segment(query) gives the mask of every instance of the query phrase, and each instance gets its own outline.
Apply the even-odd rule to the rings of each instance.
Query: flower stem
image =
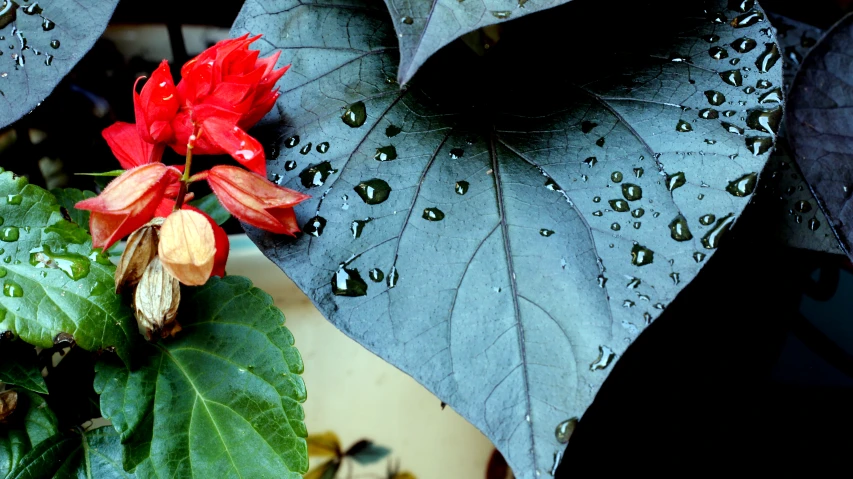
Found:
[[[183,205],[184,201],[191,178],[190,173],[192,162],[192,154],[195,142],[201,134],[201,129],[194,125],[194,130],[187,143],[187,150],[184,171],[181,179],[181,183],[175,203],[174,211],[180,210]]]

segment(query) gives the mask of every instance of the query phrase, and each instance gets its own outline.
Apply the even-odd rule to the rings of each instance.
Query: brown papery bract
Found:
[[[154,258],[149,264],[137,286],[134,297],[134,310],[140,332],[149,340],[156,336],[174,335],[181,328],[175,320],[180,302],[180,285],[177,279],[167,272],[158,258]]]

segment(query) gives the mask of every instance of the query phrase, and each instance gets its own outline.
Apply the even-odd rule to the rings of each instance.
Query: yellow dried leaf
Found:
[[[180,301],[180,284],[170,273],[165,270],[159,258],[154,258],[148,266],[139,282],[134,295],[134,310],[140,332],[149,340],[156,336],[166,337],[180,331],[180,327],[175,319]]]
[[[191,210],[178,210],[168,216],[161,227],[158,251],[160,259],[164,267],[168,271],[183,284],[191,286],[197,286],[205,284],[213,271],[215,252],[215,241],[213,229],[207,219],[199,213]]]
[[[342,454],[340,441],[337,435],[333,431],[328,431],[323,433],[308,435],[306,439],[308,447],[308,453],[309,457],[338,457]]]

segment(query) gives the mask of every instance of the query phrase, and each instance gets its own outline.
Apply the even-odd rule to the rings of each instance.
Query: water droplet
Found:
[[[757,42],[751,38],[743,37],[738,39],[731,43],[732,48],[739,53],[746,53],[752,50],[757,46]]]
[[[353,128],[361,127],[365,123],[367,118],[365,104],[360,101],[347,106],[341,118],[345,124]]]
[[[771,90],[764,94],[759,98],[759,103],[782,103],[782,92],[780,88],[776,88]]]
[[[622,305],[624,309],[625,308],[631,308],[631,307],[635,306],[635,302],[630,300],[624,300]]]
[[[706,226],[711,225],[716,219],[715,215],[713,214],[707,214],[702,216],[701,216],[699,220],[700,224]]]
[[[683,120],[679,120],[675,128],[677,132],[689,132],[693,130],[693,128],[691,124]]]
[[[686,179],[683,172],[678,172],[671,175],[667,174],[666,179],[666,183],[668,191],[672,191],[682,186],[686,183]]]
[[[622,173],[618,171],[614,171],[611,175],[611,179],[614,183],[618,183],[622,181],[623,179],[623,175]]]
[[[440,209],[433,207],[425,208],[422,214],[422,218],[429,221],[440,221],[444,219],[445,215]],[[544,237],[549,235],[543,234]],[[546,229],[542,231],[547,231]]]
[[[385,275],[384,275],[383,271],[377,268],[374,268],[369,271],[369,278],[374,282],[380,282],[384,279]]]
[[[357,269],[349,269],[341,266],[333,276],[331,283],[333,294],[340,296],[347,296],[352,297],[363,296],[367,294],[367,283],[361,277]]]
[[[328,142],[322,142],[316,146],[316,150],[317,152],[322,154],[326,153],[329,149],[330,146]]]
[[[636,178],[640,178],[643,176],[644,170],[642,167],[636,167],[638,168],[633,168],[633,171]]]
[[[505,19],[510,18],[510,17],[512,13],[511,11],[491,11],[492,15],[496,18],[501,19]]]
[[[718,46],[710,48],[708,52],[711,57],[716,60],[724,59],[728,57],[728,53],[726,49]]]
[[[743,89],[744,93],[749,94],[751,94],[755,92],[756,90],[756,88],[751,86],[748,86]]]
[[[6,276],[8,272],[6,268],[1,266],[0,267],[0,278],[2,278]]]
[[[49,31],[54,29],[56,25],[55,22],[43,17],[42,20],[42,27],[43,31]]]
[[[727,132],[738,135],[743,135],[744,133],[744,129],[738,126],[731,123],[725,122],[721,122],[721,125]]]
[[[385,134],[388,138],[393,137],[397,135],[402,131],[401,128],[392,124],[387,127],[386,126]]]
[[[300,137],[297,135],[295,135],[285,140],[284,145],[287,148],[292,148],[298,145],[300,141]]]
[[[742,85],[743,77],[740,70],[732,70],[728,71],[722,72],[719,75],[722,80],[726,83],[730,85],[738,87]]]
[[[399,280],[399,275],[396,266],[392,266],[386,279],[386,285],[390,288],[394,288]]]
[[[731,26],[735,28],[743,28],[751,26],[764,20],[764,14],[758,11],[750,11],[752,12],[745,13],[733,19],[730,23]]]
[[[30,250],[30,264],[38,268],[48,268],[59,269],[64,272],[67,276],[76,281],[85,277],[89,274],[90,268],[90,262],[88,258],[82,255],[71,253],[59,253],[53,252],[49,246],[48,245]]]
[[[323,162],[315,165],[311,165],[305,169],[299,174],[302,185],[306,188],[310,188],[323,185],[330,175],[338,171],[334,170],[329,162]]]
[[[753,129],[770,133],[775,135],[778,131],[779,125],[782,118],[782,107],[778,107],[771,110],[755,109],[749,110],[746,122],[749,127]]]
[[[598,124],[594,122],[588,121],[583,121],[581,125],[582,133],[586,134],[592,131]]]
[[[603,215],[602,211],[598,210],[592,213],[593,216],[600,217]]]
[[[701,262],[705,259],[706,255],[704,253],[698,252],[694,252],[693,257],[696,263],[700,263]]]
[[[774,143],[772,137],[746,137],[746,144],[747,148],[751,151],[754,156],[758,156],[767,152],[772,148]]]
[[[409,25],[413,24],[413,18],[408,16],[403,16],[401,20],[403,24]]]
[[[383,180],[376,178],[359,183],[354,189],[359,196],[366,204],[373,205],[384,202],[388,197],[392,190],[388,183]]]
[[[5,279],[3,289],[3,294],[8,297],[23,297],[23,288],[16,282],[10,279]]]
[[[621,226],[617,223],[612,223],[610,227],[612,231],[619,231],[621,228]]]
[[[596,157],[589,157],[584,160],[583,161],[584,164],[591,168],[595,165],[598,161]]]
[[[687,221],[682,215],[677,215],[669,225],[672,239],[681,242],[691,240],[693,237],[689,229]]]
[[[642,190],[640,186],[634,184],[626,183],[622,185],[622,192],[625,199],[629,201],[636,201],[642,198]]]
[[[388,145],[381,147],[377,148],[374,157],[375,160],[383,162],[388,161],[392,161],[397,159],[397,155],[396,148],[392,145]]]
[[[43,13],[43,9],[38,5],[38,1],[33,3],[22,7],[21,10],[24,13],[28,15],[38,15]]]
[[[701,37],[704,40],[709,43],[714,43],[720,40],[720,35],[711,34],[709,35],[705,35]]]
[[[599,203],[601,200],[602,199],[598,196],[596,196],[591,200],[595,203]]]
[[[799,200],[795,205],[795,210],[801,213],[805,213],[810,212],[812,208],[811,203],[805,200]]]
[[[296,162],[292,160],[289,160],[285,162],[284,167],[285,171],[291,171],[295,169],[298,166]]]
[[[711,23],[716,24],[722,24],[727,22],[727,19],[725,15],[720,12],[714,12],[708,14],[708,18]]]
[[[746,12],[750,10],[754,7],[755,0],[729,0],[728,4],[728,8],[740,12]]]
[[[718,114],[717,110],[709,108],[704,109],[700,110],[698,116],[703,119],[717,119],[719,115]]]
[[[7,204],[12,205],[19,205],[22,203],[23,199],[22,195],[16,194],[9,194],[11,195],[7,195]]]
[[[676,272],[672,272],[669,276],[673,281],[674,285],[678,285],[680,282],[680,274]]]
[[[723,112],[723,115],[728,118],[728,117],[732,117],[736,115],[737,113],[737,111],[733,110],[727,110]]]
[[[598,357],[590,365],[590,371],[602,370],[608,367],[609,365],[615,357],[615,352],[613,352],[611,348],[600,344]]]
[[[597,284],[600,288],[604,288],[606,284],[608,279],[602,275],[599,275],[597,278]]]
[[[373,218],[366,218],[362,220],[354,220],[351,224],[351,231],[354,239],[359,238],[361,235],[366,224],[370,222]]]
[[[820,226],[820,221],[815,218],[811,218],[808,222],[807,227],[812,231],[816,231]]]
[[[630,206],[625,200],[619,199],[613,199],[608,201],[609,204],[614,211],[621,212],[626,212],[630,210]]]
[[[780,59],[780,54],[777,46],[775,42],[765,43],[765,50],[760,54],[755,63],[756,66],[759,72],[764,73],[768,72],[776,63]]]
[[[744,197],[750,195],[754,191],[757,181],[757,173],[749,173],[738,178],[730,182],[726,188],[726,191],[737,197]]]
[[[626,288],[631,289],[635,289],[641,285],[642,281],[638,278],[636,278],[632,277],[626,285]]]
[[[704,92],[705,95],[709,104],[716,106],[722,105],[726,100],[725,96],[721,93],[713,90],[709,90]]]
[[[637,218],[641,218],[644,214],[645,213],[644,209],[640,208],[637,208],[631,212],[632,217]]]
[[[606,138],[602,137],[597,140],[596,141],[596,145],[600,147],[603,147],[605,144],[605,139]]]
[[[654,258],[654,252],[646,247],[639,244],[634,244],[631,251],[631,264],[638,266],[642,266],[647,265],[652,263]]]
[[[772,83],[771,82],[767,80],[761,79],[756,82],[756,87],[759,89],[766,89],[771,87]]]
[[[16,242],[19,238],[19,228],[14,226],[10,226],[3,228],[0,232],[0,240],[7,242]]]
[[[456,182],[455,187],[455,192],[459,195],[465,195],[467,192],[469,188],[469,184],[467,181],[461,180]]]
[[[450,157],[455,160],[461,158],[464,154],[464,150],[460,148],[454,148],[450,150]]]
[[[710,229],[702,239],[702,244],[707,249],[714,249],[718,247],[722,237],[729,229],[735,219],[734,215],[730,214],[718,220],[711,230]],[[694,259],[696,259],[696,254],[694,254]],[[698,262],[702,260],[697,260]]]
[[[317,237],[321,236],[323,232],[327,222],[325,218],[318,216],[316,216],[308,220],[308,222],[304,225],[303,230],[304,233]]]
[[[560,444],[567,444],[569,440],[579,421],[579,418],[573,417],[569,419],[560,423],[556,428],[555,432],[555,436],[557,440]]]

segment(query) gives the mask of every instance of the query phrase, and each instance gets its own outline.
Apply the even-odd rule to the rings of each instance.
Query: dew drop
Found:
[[[16,282],[10,279],[5,279],[3,289],[3,294],[8,297],[23,297],[23,288]]]
[[[596,196],[591,200],[595,203],[599,203],[601,200],[600,196]]]
[[[820,226],[820,221],[815,218],[811,218],[808,222],[807,224],[808,228],[812,231],[816,231]]]
[[[602,370],[608,367],[612,361],[616,356],[614,351],[610,348],[600,344],[598,357],[590,365],[590,371]]]
[[[693,237],[690,231],[686,219],[681,215],[676,216],[669,225],[671,233],[671,238],[676,241],[682,242],[691,240]]]
[[[614,231],[618,231],[622,228],[621,227],[618,223],[613,223],[610,225],[610,229]]]
[[[367,284],[360,275],[357,269],[350,269],[346,268],[342,265],[333,276],[331,282],[332,290],[333,294],[340,296],[344,296],[355,297],[367,295]]]
[[[679,120],[675,128],[677,132],[689,132],[693,130],[693,128],[691,124],[683,120]]]
[[[573,417],[569,419],[558,424],[555,431],[555,436],[558,443],[563,444],[567,444],[569,440],[579,421],[579,418]]]
[[[42,20],[42,27],[43,31],[49,31],[54,29],[56,25],[55,22],[43,17]]]
[[[608,201],[609,204],[614,211],[621,212],[626,212],[630,210],[630,207],[626,200],[618,199],[613,199]]]
[[[704,260],[706,256],[704,253],[698,252],[694,252],[693,256],[694,260],[696,263],[700,263]]]
[[[743,135],[744,133],[744,129],[738,126],[728,122],[721,122],[721,125],[727,132],[738,135]]]
[[[387,127],[386,126],[385,135],[388,137],[394,137],[400,133],[402,131],[400,127],[399,127],[392,124]]]
[[[728,5],[728,9],[740,12],[746,12],[750,10],[754,7],[755,0],[729,0]]]
[[[328,151],[330,146],[328,142],[322,142],[316,146],[316,151],[319,153],[324,154]]]
[[[599,275],[597,278],[597,284],[600,288],[604,288],[606,284],[608,279],[602,275]]]
[[[292,148],[298,145],[300,141],[300,137],[297,135],[295,135],[285,140],[284,145],[287,148]]]
[[[59,48],[61,44],[59,40],[52,40],[49,44],[51,48],[56,49],[58,49]]]
[[[683,172],[678,172],[671,175],[666,175],[666,181],[667,189],[671,192],[676,189],[682,186],[686,183],[686,179]]]
[[[636,208],[638,209],[634,209],[631,213],[632,217],[637,218],[641,218],[644,214],[645,212],[643,208]]]
[[[369,278],[374,282],[380,282],[384,279],[385,275],[384,275],[383,271],[378,268],[374,268],[369,271]]]
[[[397,270],[396,266],[392,266],[386,279],[386,285],[390,288],[394,288],[398,282],[399,278],[399,274]]]
[[[297,167],[297,163],[296,162],[292,160],[287,160],[284,165],[284,169],[287,171],[291,171],[295,169]]]
[[[611,175],[611,179],[614,183],[618,183],[622,181],[623,179],[623,175],[622,173],[618,171],[614,171]]]
[[[390,161],[397,159],[397,155],[396,148],[392,145],[389,145],[377,148],[374,157],[374,159],[381,162]]]
[[[445,215],[440,209],[433,207],[423,209],[422,218],[429,221],[442,221],[445,217]],[[542,236],[548,236],[547,234]]]
[[[315,165],[311,165],[300,173],[301,184],[306,188],[310,188],[323,185],[330,175],[338,171],[334,170],[329,162],[324,162]]]
[[[594,122],[588,121],[583,121],[581,125],[581,129],[584,134],[586,134],[592,131],[598,124]]]
[[[590,168],[594,166],[598,161],[596,157],[589,157],[582,161],[586,165]]]
[[[460,148],[454,148],[450,150],[450,157],[455,160],[461,158],[464,154],[464,150]]]
[[[703,246],[707,249],[714,249],[718,247],[721,239],[728,230],[735,219],[734,215],[730,214],[718,220],[712,228],[702,239]],[[696,258],[696,254],[694,254],[694,259]]]
[[[409,25],[413,24],[413,18],[408,16],[403,16],[401,19],[402,23]]]
[[[710,34],[709,35],[705,35],[701,37],[704,40],[709,43],[715,43],[720,40],[720,35]]]
[[[753,193],[757,182],[757,173],[750,173],[740,177],[737,179],[730,182],[726,188],[726,191],[737,197],[744,197]]]
[[[703,119],[717,119],[719,115],[718,114],[717,110],[709,108],[704,109],[700,110],[698,116]]]
[[[359,196],[366,204],[375,205],[384,202],[389,196],[392,189],[383,179],[374,178],[369,180],[361,182],[353,188]]]
[[[733,19],[730,23],[731,26],[735,28],[743,28],[751,26],[763,21],[764,17],[763,13],[756,11],[750,11],[752,12],[745,13]]]
[[[90,260],[86,257],[82,255],[71,253],[59,253],[53,252],[48,245],[30,250],[30,264],[38,268],[48,268],[59,269],[65,273],[68,277],[75,281],[79,280],[87,276],[90,271]]]
[[[347,125],[353,128],[361,127],[365,123],[367,118],[365,104],[360,101],[347,106],[341,117],[342,121]]]
[[[606,138],[602,137],[597,140],[596,141],[596,145],[600,147],[604,147],[605,143],[605,139]]]
[[[501,19],[505,19],[510,18],[510,17],[512,13],[511,11],[492,11],[491,14],[496,18]]]
[[[16,242],[19,238],[19,228],[14,226],[9,226],[0,230],[0,240],[7,242]]]
[[[722,105],[726,100],[725,96],[721,93],[713,90],[709,90],[704,92],[705,95],[709,104],[716,106]]]
[[[780,58],[780,54],[777,46],[775,42],[765,43],[765,50],[760,54],[755,63],[756,66],[759,72],[764,73],[768,72],[777,62]]]
[[[722,80],[726,83],[730,85],[738,87],[742,85],[743,81],[743,77],[740,70],[728,70],[730,71],[721,72],[719,75]]]
[[[654,252],[646,247],[639,244],[634,244],[631,251],[631,264],[638,266],[642,266],[647,265],[652,263],[654,258]]]
[[[303,230],[304,233],[317,237],[321,236],[323,232],[327,222],[325,218],[318,216],[316,216],[308,220],[308,222],[304,225]]]
[[[455,188],[454,186],[455,192],[459,195],[465,195],[467,192],[469,188],[469,183],[466,181],[462,180],[455,182]]]
[[[9,194],[11,195],[7,195],[7,204],[12,205],[19,205],[22,203],[23,199],[22,195],[16,194]]]
[[[642,191],[641,187],[635,184],[626,183],[622,185],[622,192],[625,199],[629,201],[636,201],[642,199]]]
[[[672,272],[669,276],[673,281],[674,285],[678,285],[680,282],[680,274],[676,272]]]
[[[757,46],[757,42],[751,38],[743,37],[738,39],[731,43],[732,48],[739,53],[743,54],[748,52],[752,50]]]
[[[811,211],[812,207],[810,203],[805,200],[801,200],[796,203],[794,208],[797,212],[802,213],[806,213],[810,211]]]
[[[710,48],[708,52],[711,57],[716,60],[726,59],[729,55],[726,49],[718,46]]]
[[[759,99],[759,103],[782,103],[782,92],[780,88],[776,88],[769,91],[762,95]]]
[[[707,214],[700,217],[699,221],[701,225],[708,226],[712,224],[716,219],[716,218],[714,214]]]

